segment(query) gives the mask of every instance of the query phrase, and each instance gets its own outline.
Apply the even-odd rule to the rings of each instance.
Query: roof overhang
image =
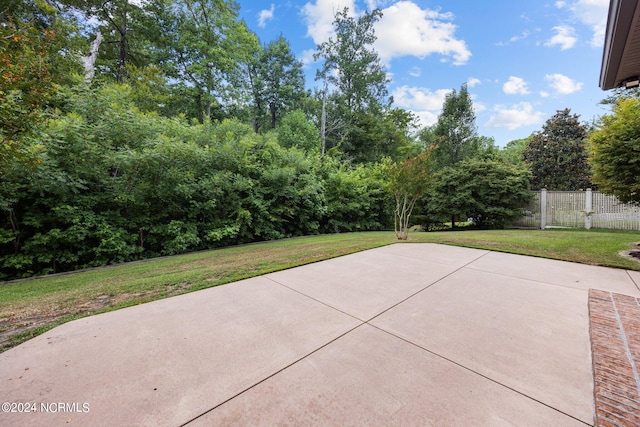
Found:
[[[599,86],[603,91],[619,87],[636,87],[640,74],[640,6],[638,0],[611,0],[610,2]]]

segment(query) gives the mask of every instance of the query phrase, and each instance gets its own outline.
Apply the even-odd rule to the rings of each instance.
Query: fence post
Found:
[[[591,230],[592,223],[591,219],[592,205],[592,190],[593,189],[590,188],[586,189],[585,206],[585,229],[589,230],[590,228]]]
[[[540,198],[540,202],[541,218],[540,227],[543,231],[546,227],[546,223],[547,201],[547,191],[544,187],[543,189],[541,189]]]

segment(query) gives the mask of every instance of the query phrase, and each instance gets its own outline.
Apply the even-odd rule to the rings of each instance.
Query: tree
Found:
[[[376,39],[373,26],[382,17],[382,12],[378,9],[365,13],[356,19],[350,16],[349,10],[346,6],[342,11],[336,14],[334,24],[335,36],[318,46],[318,51],[315,55],[315,59],[324,58],[323,65],[316,75],[318,79],[326,80],[335,87],[340,99],[344,104],[349,112],[378,108],[382,106],[388,93],[386,87],[388,79],[377,53],[372,47]]]
[[[622,202],[640,204],[640,98],[620,99],[613,109],[612,114],[606,115],[601,118],[596,129],[588,138],[589,159],[593,168],[593,180],[603,192],[613,194]]]
[[[324,60],[322,67],[317,71],[316,80],[324,81],[322,123],[325,123],[328,110],[344,123],[339,132],[333,135],[334,144],[341,143],[343,152],[348,154],[363,149],[363,147],[356,148],[351,137],[357,121],[362,119],[363,114],[381,115],[382,111],[389,106],[387,86],[388,80],[386,73],[377,53],[372,46],[376,39],[374,25],[383,14],[378,8],[357,18],[351,16],[347,7],[336,14],[333,24],[335,36],[318,46],[318,50],[314,58]],[[329,89],[333,91],[330,96],[326,93]],[[329,107],[328,103],[333,104],[333,108]]]
[[[529,143],[533,135],[529,136],[530,137],[509,141],[503,149],[499,151],[498,155],[500,159],[509,164],[517,165],[523,162],[522,156],[525,149]]]
[[[433,174],[432,149],[427,149],[416,156],[403,161],[395,165],[391,168],[391,189],[394,195],[395,200],[394,221],[394,228],[396,236],[399,240],[406,240],[408,236],[409,223],[413,209],[417,201],[422,195],[428,191],[433,183]]]
[[[231,103],[238,101],[239,91],[243,91],[243,82],[241,64],[246,64],[252,53],[259,49],[257,38],[246,26],[244,22],[239,20],[239,6],[234,0],[176,0],[173,10],[177,10],[175,18],[175,29],[166,43],[170,53],[167,57],[166,63],[172,77],[178,78],[196,88],[196,100],[201,112],[201,121],[206,117],[211,117],[214,108],[223,106],[223,102]]]
[[[435,195],[431,199],[435,209],[443,214],[452,214],[472,218],[475,225],[479,227],[502,228],[519,218],[522,213],[522,209],[530,200],[532,196],[529,186],[530,172],[524,168],[503,163],[499,161],[470,160],[457,163],[455,167],[447,167],[438,174],[434,191]]]
[[[84,22],[98,21],[99,23],[96,29],[96,41],[105,37],[104,43],[98,42],[99,51],[95,55],[94,64],[98,64],[101,68],[114,76],[117,82],[121,83],[125,82],[127,65],[133,60],[140,66],[146,65],[146,61],[141,57],[142,46],[146,44],[141,38],[141,34],[144,27],[140,21],[144,15],[144,9],[146,2],[134,2],[127,0],[60,0],[60,4],[67,8],[72,9],[74,13],[83,15]],[[85,31],[89,30],[91,24],[86,24]]]
[[[302,110],[293,110],[285,114],[278,129],[278,143],[284,148],[296,147],[300,148],[310,153],[319,153],[320,147],[318,131],[314,124],[310,122]]]
[[[255,111],[254,128],[257,132],[266,113],[268,112],[270,127],[275,128],[278,120],[287,112],[295,108],[306,94],[304,88],[305,84],[301,61],[297,60],[291,49],[290,43],[281,35],[278,39],[269,43],[260,50],[254,54],[248,65],[248,70]]]
[[[47,117],[47,111],[53,104],[57,90],[56,85],[65,82],[73,72],[79,70],[79,64],[68,51],[75,43],[69,33],[71,24],[61,16],[56,9],[43,2],[19,1],[12,1],[0,8],[0,179],[8,165],[17,158],[34,160],[24,140],[35,135]]]
[[[630,88],[620,87],[608,92],[608,96],[599,103],[602,105],[606,105],[615,106],[620,100],[630,98],[635,98],[640,99],[640,87]]]
[[[478,139],[477,128],[471,99],[466,84],[462,84],[459,92],[453,90],[446,95],[441,114],[439,115],[437,123],[432,131],[424,134],[422,138],[427,138],[427,144],[437,146],[434,153],[435,161],[439,168],[454,165],[459,162],[476,156],[480,151],[481,140]]]
[[[410,112],[397,108],[392,108],[377,114],[365,111],[354,113],[350,136],[350,146],[344,150],[354,162],[359,163],[375,162],[384,157],[389,157],[393,160],[403,159],[420,151],[419,147],[415,144],[413,134],[417,126],[415,116]]]
[[[13,22],[0,26],[0,136],[1,140],[0,153],[0,169],[4,169],[12,157],[22,154],[21,139],[27,135],[32,133],[39,123],[43,122],[43,106],[54,93],[54,83],[49,69],[48,52],[55,34],[46,30],[38,30],[28,23]]]
[[[570,114],[570,109],[558,110],[554,116],[547,120],[542,130],[533,135],[523,153],[523,158],[533,172],[532,185],[533,189],[539,189],[544,188],[555,191],[573,191],[592,187],[590,171],[585,144],[587,133],[586,127],[579,122],[579,116]]]

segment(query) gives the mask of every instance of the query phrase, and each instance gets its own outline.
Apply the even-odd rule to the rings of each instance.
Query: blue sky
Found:
[[[585,122],[589,122],[609,111],[598,103],[608,94],[598,87],[609,0],[520,1],[506,0],[458,0],[452,1],[410,0],[292,0],[271,3],[267,0],[239,0],[241,16],[264,44],[282,35],[290,42],[295,53],[305,64],[307,86],[314,87],[316,65],[311,57],[317,45],[330,37],[334,12],[347,6],[356,14],[378,7],[384,14],[375,27],[378,38],[375,46],[391,78],[389,90],[395,101],[394,105],[415,112],[423,125],[435,124],[447,91],[458,88],[466,81],[474,103],[479,134],[495,138],[497,146],[504,146],[508,141],[525,137],[541,129],[544,122],[560,109],[569,108]]]

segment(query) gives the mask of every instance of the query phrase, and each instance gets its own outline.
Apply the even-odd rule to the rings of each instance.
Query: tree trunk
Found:
[[[324,156],[326,148],[326,96],[327,84],[325,79],[323,95],[322,109],[321,118],[321,156]]]
[[[198,88],[198,92],[195,96],[195,100],[198,113],[198,120],[200,124],[203,124],[205,119],[205,108],[203,99],[202,90]]]
[[[205,102],[205,115],[208,119],[209,118],[211,117],[211,100],[209,99],[208,98]]]
[[[85,82],[88,82],[92,80],[95,74],[95,63],[97,59],[98,55],[99,47],[103,39],[102,35],[100,31],[98,31],[94,40],[91,44],[91,46],[88,56],[81,57],[81,61],[84,67],[85,71]]]
[[[127,50],[126,48],[127,40],[126,35],[127,31],[126,22],[126,17],[123,17],[123,21],[121,27],[119,28],[120,36],[120,42],[119,63],[117,75],[117,81],[120,83],[124,83],[126,72]]]
[[[270,106],[271,116],[271,125],[272,129],[275,129],[276,125],[276,109],[275,105],[271,104]]]

